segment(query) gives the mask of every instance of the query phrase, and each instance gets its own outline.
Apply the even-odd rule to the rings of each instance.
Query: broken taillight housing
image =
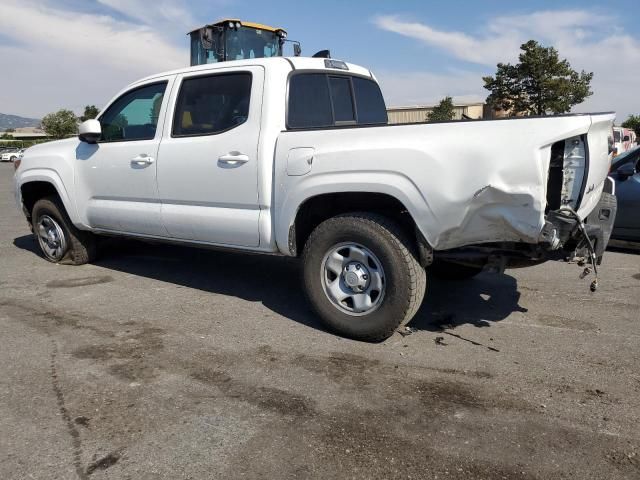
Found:
[[[576,136],[552,144],[547,190],[547,211],[556,210],[564,206],[568,206],[574,209],[578,207],[583,186],[587,163],[587,153],[584,136]]]

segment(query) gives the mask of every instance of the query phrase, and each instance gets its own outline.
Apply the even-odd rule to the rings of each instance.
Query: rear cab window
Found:
[[[287,115],[287,127],[291,129],[320,128],[349,125],[374,125],[387,124],[387,114],[383,96],[377,83],[370,79],[352,75],[336,74],[332,72],[312,73],[303,72],[292,74],[289,80]]]
[[[337,124],[345,124],[356,123],[356,118],[354,104],[351,89],[351,80],[347,77],[341,77],[329,76],[330,95],[333,104],[334,116],[334,122]]]

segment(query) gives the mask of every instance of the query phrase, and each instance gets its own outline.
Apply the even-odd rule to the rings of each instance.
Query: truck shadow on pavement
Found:
[[[135,240],[113,238],[104,240],[100,247],[100,256],[93,264],[107,269],[148,278],[206,292],[235,297],[252,302],[260,302],[266,307],[276,313],[315,329],[325,330],[309,307],[303,295],[300,265],[297,259],[255,254],[226,252],[171,245],[148,243]],[[514,312],[527,311],[518,304],[520,296],[515,278],[507,274],[501,275],[483,273],[473,279],[461,282],[446,281],[433,278],[428,279],[427,293],[422,306],[410,324],[411,329],[435,332],[454,329],[458,325],[469,324],[479,327],[487,327],[493,322],[504,319]],[[31,234],[14,239],[14,246],[40,256],[38,247]]]
[[[443,280],[432,277],[428,278],[427,294],[421,308],[409,325],[413,329],[433,331],[440,331],[446,329],[453,329],[459,325],[468,324],[477,327],[489,327],[491,323],[502,320],[515,312],[527,312],[527,309],[519,305],[520,294],[516,279],[507,273],[502,275],[489,273],[482,273],[473,278],[462,281],[451,281]]]

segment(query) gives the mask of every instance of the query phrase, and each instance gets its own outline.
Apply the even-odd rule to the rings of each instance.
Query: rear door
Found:
[[[219,69],[214,72],[184,74],[177,79],[165,130],[165,135],[160,146],[157,179],[163,222],[172,238],[235,246],[257,247],[259,243],[258,167],[257,158],[264,77],[264,69],[260,67],[246,67],[241,69]]]

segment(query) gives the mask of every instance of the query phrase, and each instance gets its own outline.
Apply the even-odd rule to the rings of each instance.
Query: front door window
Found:
[[[141,140],[152,140],[155,136],[159,114],[167,82],[162,82],[141,87],[126,93],[112,104],[99,119],[102,130],[101,142],[111,142]]]

